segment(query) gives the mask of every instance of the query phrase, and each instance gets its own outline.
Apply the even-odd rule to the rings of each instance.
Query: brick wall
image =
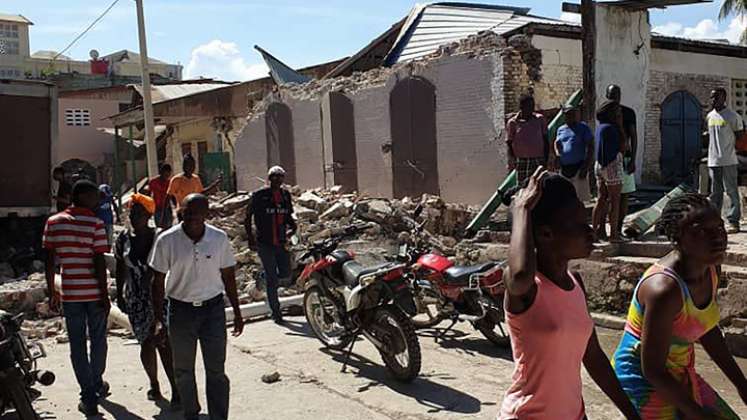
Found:
[[[235,158],[234,162],[236,168],[237,190],[252,191],[262,186],[267,174],[267,157],[264,113],[255,116],[247,121],[245,126],[241,130],[235,141]]]
[[[315,188],[324,185],[324,175],[323,171],[324,163],[323,150],[321,136],[321,127],[320,98],[312,98],[301,100],[287,98],[286,103],[292,110],[296,172],[297,185],[305,189]]]
[[[708,101],[711,90],[718,87],[729,88],[730,78],[695,74],[688,74],[657,71],[652,70],[649,77],[647,97],[647,111],[645,116],[644,157],[643,170],[642,174],[644,183],[661,183],[660,157],[662,148],[661,143],[660,121],[661,115],[661,105],[672,93],[682,90],[687,91],[698,99],[703,107],[704,117],[709,110]]]

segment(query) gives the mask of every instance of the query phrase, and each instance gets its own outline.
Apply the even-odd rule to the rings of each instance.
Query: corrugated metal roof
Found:
[[[152,95],[152,101],[154,104],[187,96],[198,93],[229,86],[231,84],[221,83],[184,83],[182,84],[152,85],[151,87]],[[131,85],[136,91],[142,95],[142,85]]]
[[[278,59],[268,52],[257,45],[255,45],[255,49],[261,54],[270,71],[270,74],[277,85],[290,83],[303,84],[313,79],[298,72]]]
[[[33,25],[33,23],[25,17],[21,15],[17,15],[7,14],[0,13],[0,21],[11,22],[21,23],[26,24]]]
[[[388,65],[415,60],[436,52],[440,46],[455,42],[480,32],[490,30],[500,35],[532,22],[551,23],[557,22],[556,20],[528,15],[529,9],[506,6],[498,6],[462,3],[435,3],[422,6],[415,6],[401,31],[400,37],[392,50],[389,54],[386,61]]]

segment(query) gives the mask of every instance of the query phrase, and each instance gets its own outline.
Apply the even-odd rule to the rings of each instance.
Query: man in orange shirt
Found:
[[[215,190],[218,185],[223,181],[222,174],[211,184],[207,188],[203,188],[202,182],[198,176],[194,174],[196,163],[194,157],[188,153],[183,157],[183,173],[175,176],[171,180],[167,192],[170,201],[176,206],[178,215],[180,214],[182,202],[187,195],[194,194],[208,194]]]

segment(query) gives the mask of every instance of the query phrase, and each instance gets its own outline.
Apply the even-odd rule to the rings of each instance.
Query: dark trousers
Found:
[[[80,395],[83,402],[89,405],[96,404],[98,398],[97,393],[103,386],[103,381],[102,377],[106,367],[107,347],[106,327],[108,312],[97,302],[63,302],[63,312],[69,339],[71,361],[76,378],[81,390]],[[87,338],[90,339],[90,358],[87,346]]]
[[[167,206],[163,208],[157,208],[154,215],[156,227],[167,229],[171,227],[173,223],[173,216],[171,206]]]
[[[283,279],[290,276],[290,260],[289,255],[283,246],[279,246],[259,244],[258,249],[258,254],[262,263],[265,272],[266,284],[266,291],[268,304],[272,312],[273,316],[281,316],[281,311],[278,296],[279,279]]]
[[[222,297],[200,307],[170,299],[168,317],[168,331],[170,343],[173,350],[173,357],[175,380],[181,398],[185,419],[190,420],[199,418],[200,406],[198,400],[195,373],[196,345],[199,340],[206,376],[206,390],[209,419],[214,420],[228,420],[230,383],[224,369],[226,357],[226,319]]]

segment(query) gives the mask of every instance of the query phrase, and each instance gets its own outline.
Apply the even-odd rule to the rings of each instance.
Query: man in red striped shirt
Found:
[[[57,310],[61,303],[69,337],[71,357],[74,371],[81,390],[81,399],[78,409],[87,416],[98,414],[97,399],[108,395],[109,385],[101,379],[105,369],[107,352],[106,323],[110,307],[107,286],[107,277],[104,255],[109,249],[103,221],[95,217],[94,210],[99,202],[99,191],[95,183],[82,179],[74,185],[72,195],[72,206],[48,219],[44,231],[43,244],[47,252],[46,271],[47,291],[52,309]],[[59,258],[62,274],[62,283],[58,294],[55,290],[55,257]],[[86,345],[86,330],[91,343],[91,353],[89,358]]]

